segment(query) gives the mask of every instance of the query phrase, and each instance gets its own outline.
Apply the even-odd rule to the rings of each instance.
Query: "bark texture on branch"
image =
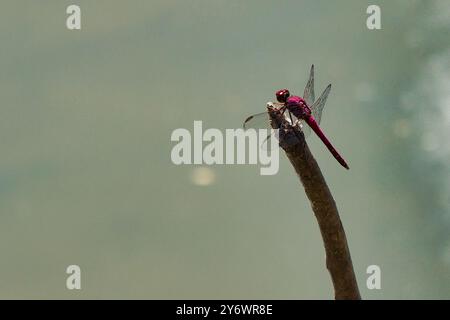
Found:
[[[275,129],[279,129],[279,137],[280,145],[284,150],[300,179],[319,225],[324,244],[326,255],[326,266],[331,276],[335,293],[335,299],[361,299],[355,275],[344,229],[340,219],[336,204],[317,163],[310,151],[303,134],[301,130],[290,125],[276,108],[268,108],[271,121],[271,126]]]

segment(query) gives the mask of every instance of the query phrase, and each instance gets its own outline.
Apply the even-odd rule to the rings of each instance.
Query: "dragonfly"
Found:
[[[275,95],[278,102],[269,102],[268,106],[272,108],[277,108],[289,124],[303,131],[305,136],[309,136],[311,128],[324,144],[333,156],[344,168],[349,169],[348,164],[334,147],[319,126],[322,116],[322,112],[331,89],[331,84],[329,84],[317,100],[315,100],[314,85],[314,65],[312,65],[310,71],[309,79],[304,90],[303,97],[291,95],[288,89],[276,90]],[[265,128],[270,128],[269,114],[268,111],[252,115],[246,118],[244,122],[244,129],[253,128],[260,128],[261,126]]]

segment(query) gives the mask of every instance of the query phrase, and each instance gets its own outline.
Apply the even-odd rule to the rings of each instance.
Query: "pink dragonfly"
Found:
[[[322,131],[319,126],[321,120],[322,112],[331,88],[331,84],[329,84],[319,98],[315,101],[314,86],[314,65],[312,65],[310,72],[310,76],[304,91],[303,98],[298,96],[291,96],[288,89],[283,89],[276,91],[276,95],[277,103],[268,103],[268,106],[274,108],[278,105],[278,109],[292,126],[296,126],[303,131],[306,137],[310,132],[309,128],[311,128],[321,140],[334,157],[344,168],[348,169],[350,168]],[[244,129],[261,127],[270,128],[269,117],[268,112],[263,112],[248,117],[244,123]],[[287,116],[285,113],[287,110]]]

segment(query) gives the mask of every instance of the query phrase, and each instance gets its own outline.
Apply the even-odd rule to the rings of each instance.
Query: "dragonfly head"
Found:
[[[276,91],[276,95],[277,101],[281,103],[285,103],[289,97],[290,95],[290,93],[288,89],[283,89]]]

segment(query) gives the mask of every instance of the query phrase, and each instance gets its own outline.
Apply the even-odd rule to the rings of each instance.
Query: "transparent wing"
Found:
[[[244,122],[243,127],[245,129],[253,128],[256,129],[271,129],[270,122],[270,118],[268,112],[267,111],[249,116]]]
[[[310,74],[309,79],[305,88],[303,98],[309,106],[313,105],[315,99],[314,86],[314,65],[312,65],[310,70]]]
[[[259,144],[261,149],[271,151],[271,139],[276,139],[274,134],[268,131],[272,129],[270,123],[270,117],[268,111],[256,114],[250,116],[244,121],[243,128],[246,130],[251,128],[256,130],[261,129],[267,129],[268,133],[267,137]]]
[[[307,123],[305,121],[301,120],[298,124],[303,132],[303,133],[305,137],[309,137],[311,134],[311,129]]]
[[[269,130],[272,129],[270,125],[270,117],[268,112],[264,112],[256,114],[250,116],[244,121],[243,128],[246,130],[251,128],[256,129],[265,129]],[[292,114],[288,111],[283,114],[287,122],[292,125],[297,125],[303,132],[306,137],[310,136],[311,132],[310,128],[304,120],[298,119]],[[260,149],[271,151],[273,139],[278,140],[274,132],[270,132],[264,140],[260,144]],[[292,142],[295,143],[295,141]]]
[[[275,139],[276,142],[276,137],[274,133],[270,133],[272,134],[268,134],[266,138],[264,139],[260,145],[260,148],[263,150],[271,151],[272,149],[272,139]]]
[[[261,149],[271,151],[272,147],[272,144],[271,144],[273,140],[278,141],[277,137],[278,138],[275,134],[276,133],[270,133],[266,138],[261,144]],[[311,128],[307,125],[305,121],[302,120],[296,121],[295,117],[294,119],[294,123],[300,128],[304,135],[306,137],[310,136],[311,132]],[[284,141],[285,144],[294,144],[298,142],[297,140],[294,140],[290,141]],[[290,124],[291,122],[288,115],[286,119]],[[276,145],[278,146],[278,142]]]
[[[314,102],[314,104],[310,107],[312,112],[313,117],[314,117],[318,124],[320,124],[321,120],[322,112],[331,89],[331,84],[329,84],[318,99]]]
[[[285,117],[288,123],[292,125],[296,125],[304,133],[305,137],[308,137],[311,133],[311,129],[304,120],[297,118],[291,113],[288,110],[285,114]]]

